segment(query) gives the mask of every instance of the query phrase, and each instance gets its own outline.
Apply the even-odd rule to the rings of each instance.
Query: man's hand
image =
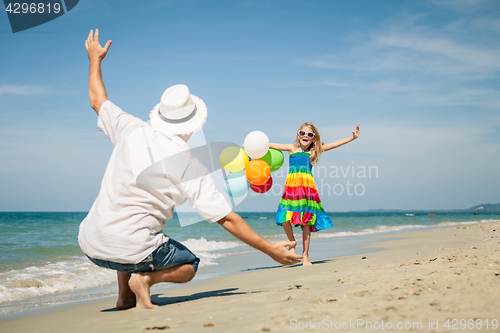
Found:
[[[302,256],[296,254],[287,249],[287,247],[291,247],[296,245],[296,241],[287,241],[289,242],[281,241],[283,242],[272,243],[272,251],[269,255],[276,261],[284,265],[288,265],[297,263],[301,261]]]
[[[101,62],[105,57],[113,41],[109,40],[103,49],[99,42],[99,32],[97,28],[94,36],[93,30],[91,30],[85,43],[85,45],[88,55],[90,64],[89,69],[89,97],[91,106],[99,116],[99,112],[102,105],[107,99],[106,90],[102,79],[101,66]]]
[[[102,61],[105,57],[113,41],[108,40],[104,48],[100,45],[99,38],[99,31],[100,30],[96,29],[95,36],[93,30],[91,30],[85,43],[85,45],[88,55],[90,61]]]
[[[355,130],[353,132],[353,139],[357,139],[359,136],[359,123],[355,128]]]

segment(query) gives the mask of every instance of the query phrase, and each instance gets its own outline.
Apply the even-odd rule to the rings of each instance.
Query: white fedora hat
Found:
[[[163,134],[168,135],[177,134],[175,135],[190,134],[202,128],[207,119],[207,108],[205,103],[201,99],[194,95],[190,94],[188,87],[182,84],[178,84],[170,87],[163,93],[160,103],[156,105],[150,113],[151,126],[157,131]]]

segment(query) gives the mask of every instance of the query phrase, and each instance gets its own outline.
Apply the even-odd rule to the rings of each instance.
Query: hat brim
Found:
[[[158,104],[151,110],[150,115],[151,125],[156,131],[166,135],[177,135],[190,134],[201,129],[205,123],[207,118],[207,109],[206,105],[203,100],[202,100],[196,96],[191,94],[191,96],[195,104],[196,104],[197,110],[194,116],[185,122],[179,123],[169,123],[162,120],[159,116],[159,108],[160,104]]]

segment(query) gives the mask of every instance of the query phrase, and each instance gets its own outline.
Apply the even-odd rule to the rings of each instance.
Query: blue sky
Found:
[[[112,147],[107,137],[96,128],[97,117],[89,105],[87,80],[88,64],[84,43],[90,29],[100,28],[102,42],[114,40],[109,53],[103,64],[103,75],[109,99],[126,111],[145,120],[165,89],[174,84],[183,83],[207,103],[209,116],[203,132],[207,141],[227,141],[241,144],[248,133],[257,130],[265,132],[272,142],[292,143],[299,125],[308,120],[318,126],[324,143],[350,136],[357,122],[361,128],[360,139],[323,155],[318,166],[316,180],[326,211],[344,211],[374,209],[450,209],[471,207],[477,203],[500,203],[500,4],[497,0],[354,1],[129,1],[81,0],[75,8],[64,16],[40,26],[15,34],[11,32],[6,13],[0,15],[0,211],[87,211],[96,197]],[[281,192],[271,195],[250,195],[236,209],[243,211],[272,211],[276,209]],[[285,168],[273,174],[277,188],[285,181],[286,172]],[[371,167],[372,175],[358,173]]]

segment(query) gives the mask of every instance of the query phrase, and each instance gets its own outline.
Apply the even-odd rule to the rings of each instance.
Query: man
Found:
[[[238,239],[265,253],[278,262],[286,265],[298,262],[302,257],[287,250],[295,242],[270,243],[257,234],[240,216],[233,212],[222,194],[217,191],[210,175],[191,154],[181,154],[189,149],[186,143],[192,133],[202,127],[206,119],[206,107],[203,101],[190,93],[185,85],[172,86],[165,91],[159,104],[151,112],[151,126],[123,111],[108,100],[101,73],[101,62],[105,57],[111,45],[111,41],[106,42],[104,49],[99,42],[99,33],[96,28],[95,36],[91,29],[85,44],[89,59],[89,96],[91,106],[98,114],[98,126],[110,139],[115,146],[103,178],[99,194],[88,214],[80,226],[79,243],[84,253],[97,265],[117,270],[119,289],[117,309],[125,309],[133,307],[150,309],[157,307],[150,299],[150,287],[156,283],[165,282],[183,283],[191,280],[196,272],[199,260],[190,250],[162,233],[165,221],[172,218],[174,205],[188,201],[207,222],[217,222]],[[160,168],[150,167],[158,164]]]

